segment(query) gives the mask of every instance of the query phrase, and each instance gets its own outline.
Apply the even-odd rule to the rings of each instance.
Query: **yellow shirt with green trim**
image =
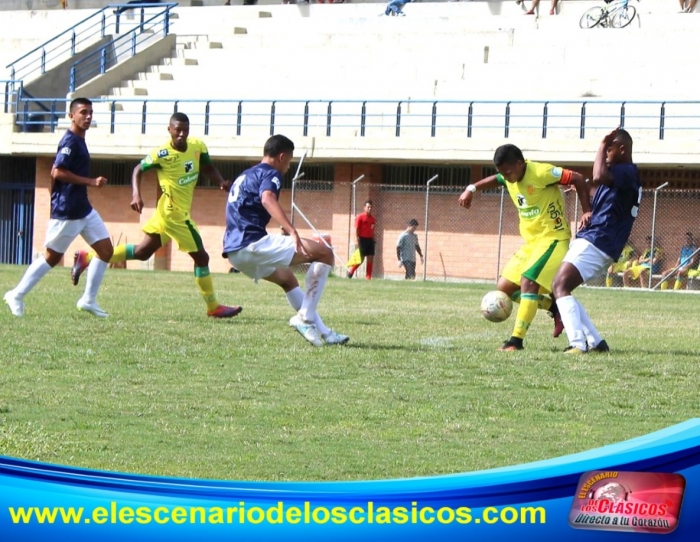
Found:
[[[570,227],[565,215],[565,207],[563,195],[559,187],[564,170],[547,163],[540,163],[526,160],[526,169],[523,179],[516,183],[507,182],[499,173],[497,177],[498,182],[505,186],[519,213],[519,224],[520,234],[526,242],[530,242],[558,240],[569,240],[571,235]]]
[[[156,168],[158,181],[163,193],[158,202],[157,207],[158,212],[165,218],[172,220],[180,221],[189,218],[194,192],[200,174],[200,164],[207,165],[211,163],[207,148],[204,142],[198,139],[187,137],[187,149],[183,152],[176,150],[172,145],[170,139],[162,146],[155,149],[141,161],[141,171],[147,171]]]

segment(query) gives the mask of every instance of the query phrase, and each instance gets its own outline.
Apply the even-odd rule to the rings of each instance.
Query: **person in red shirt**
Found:
[[[365,258],[367,259],[366,272],[366,279],[370,280],[372,276],[373,266],[373,259],[375,251],[375,238],[374,234],[375,230],[376,219],[372,214],[372,200],[366,200],[363,213],[357,216],[355,222],[357,246],[360,251],[361,259],[360,263],[350,268],[347,274],[347,278],[352,278],[355,272]]]

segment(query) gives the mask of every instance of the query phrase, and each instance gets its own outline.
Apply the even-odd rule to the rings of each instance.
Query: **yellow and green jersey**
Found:
[[[187,137],[187,149],[183,152],[176,150],[172,145],[170,140],[162,146],[155,149],[141,161],[141,171],[156,169],[159,184],[163,193],[158,202],[157,210],[163,217],[175,220],[183,220],[189,217],[195,187],[199,178],[200,164],[206,165],[211,163],[207,148],[204,142],[195,138]]]
[[[623,249],[620,256],[617,261],[619,263],[623,263],[631,260],[634,254],[635,250],[630,244],[626,244]]]
[[[549,164],[526,160],[526,169],[523,179],[516,183],[507,182],[499,173],[497,177],[498,182],[505,186],[519,213],[519,222],[520,234],[526,242],[534,242],[544,240],[569,240],[571,236],[570,227],[565,215],[565,206],[562,193],[558,185],[571,183],[572,172]]]

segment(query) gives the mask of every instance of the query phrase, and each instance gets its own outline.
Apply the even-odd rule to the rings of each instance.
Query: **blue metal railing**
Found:
[[[138,47],[158,39],[156,31],[162,29],[163,37],[168,35],[170,28],[170,10],[178,4],[164,4],[162,10],[146,20],[144,16],[144,6],[140,6],[141,15],[139,24],[127,32],[122,34],[107,44],[72,65],[70,70],[69,91],[74,92],[76,88],[91,79],[106,72],[112,66],[125,59],[136,55]]]
[[[77,49],[86,42],[92,42],[109,35],[123,33],[125,23],[128,27],[127,32],[134,26],[142,26],[146,15],[146,10],[162,9],[167,6],[167,12],[178,4],[145,3],[133,4],[115,3],[105,7],[67,29],[6,66],[11,80],[24,80],[42,75],[51,67],[67,60],[75,54]],[[123,13],[138,10],[140,14],[139,22],[123,21]]]
[[[12,80],[0,80],[0,85],[2,85],[4,89],[3,100],[3,113],[10,113],[10,106],[13,101],[12,96],[17,82]]]
[[[323,136],[337,135],[363,137],[381,136],[398,137],[487,137],[510,138],[512,131],[530,132],[532,137],[549,138],[553,137],[584,138],[591,135],[596,137],[616,126],[627,127],[631,130],[653,132],[661,141],[670,133],[700,132],[700,101],[544,101],[513,100],[509,101],[400,100],[195,100],[113,99],[96,100],[94,120],[99,126],[108,126],[110,133],[146,133],[148,127],[163,128],[172,112],[182,111],[190,117],[191,123],[209,136],[213,129],[220,135],[241,136],[259,132]],[[26,117],[34,100],[22,98],[17,105],[17,121],[24,131],[31,124]],[[66,99],[40,100],[52,104],[50,111],[65,111]],[[56,124],[47,120],[43,125],[53,130]]]

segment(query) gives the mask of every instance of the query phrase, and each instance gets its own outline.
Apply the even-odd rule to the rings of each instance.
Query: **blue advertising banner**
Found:
[[[636,533],[664,534],[664,540],[696,540],[700,524],[700,419],[694,419],[652,434],[582,453],[529,464],[476,472],[424,478],[358,482],[247,482],[180,479],[95,471],[0,457],[0,538],[2,542],[48,540],[92,541],[225,540],[345,541],[400,540],[533,540],[602,541],[634,538]]]

